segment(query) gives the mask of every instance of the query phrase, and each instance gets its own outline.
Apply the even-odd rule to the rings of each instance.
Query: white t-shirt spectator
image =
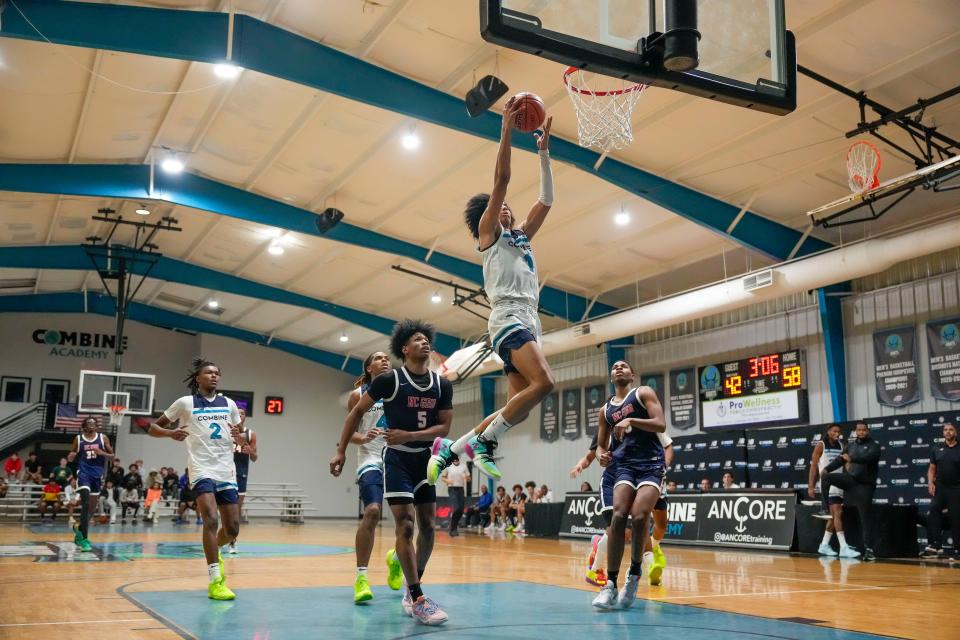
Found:
[[[539,502],[544,503],[549,503],[553,502],[553,495],[552,490],[548,490],[547,493],[539,498]]]
[[[448,482],[448,486],[455,487],[466,487],[466,480],[469,474],[465,465],[461,463],[458,465],[450,465],[445,471]]]
[[[63,493],[64,493],[66,503],[73,503],[79,501],[79,493],[77,489],[70,485],[67,485],[64,489]]]

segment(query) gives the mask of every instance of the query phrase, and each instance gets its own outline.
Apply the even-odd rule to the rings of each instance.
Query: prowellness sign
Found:
[[[51,347],[47,355],[59,357],[90,359],[107,359],[116,347],[116,335],[51,329],[38,329],[32,332],[32,342]],[[127,338],[123,337],[123,348],[127,349]]]

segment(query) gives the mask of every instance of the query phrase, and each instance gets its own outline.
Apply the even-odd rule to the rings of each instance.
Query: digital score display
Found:
[[[805,354],[801,349],[784,352],[751,356],[740,360],[698,368],[699,396],[701,407],[701,420],[705,428],[734,428],[748,426],[766,426],[800,424],[807,420]]]
[[[267,396],[265,400],[265,413],[271,415],[282,415],[284,408],[284,398],[277,396]]]

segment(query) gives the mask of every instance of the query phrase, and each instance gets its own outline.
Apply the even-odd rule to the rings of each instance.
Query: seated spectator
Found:
[[[121,505],[121,523],[126,525],[126,515],[128,509],[132,509],[133,513],[132,520],[132,524],[136,526],[137,520],[137,513],[140,507],[140,498],[136,483],[131,481],[130,484],[124,486],[120,493]]]
[[[524,509],[527,497],[523,490],[523,485],[515,484],[512,488],[513,491],[508,508],[508,512],[511,524],[505,529],[510,532],[523,533],[523,517]]]
[[[134,463],[129,466],[129,472],[122,477],[121,486],[125,489],[132,488],[137,491],[138,497],[142,494],[143,486],[143,480],[136,463]],[[121,505],[123,501],[121,498]]]
[[[79,461],[77,457],[77,452],[73,451],[69,451],[67,455],[66,460],[66,465],[70,471],[70,475],[76,477],[78,474]]]
[[[184,473],[180,476],[179,481],[179,488],[181,492],[186,488],[189,488],[189,469],[185,468]]]
[[[534,481],[527,481],[525,485],[527,501],[533,503],[539,502],[539,492],[536,485]]]
[[[154,483],[159,482],[162,484],[162,480],[158,470],[154,469],[149,472],[144,485],[146,490],[148,490],[152,487]]]
[[[466,518],[467,526],[472,526],[485,527],[490,519],[490,508],[493,502],[493,496],[489,491],[485,483],[480,486],[480,495],[476,504],[470,507],[466,511]]]
[[[725,472],[722,477],[722,488],[726,490],[740,488],[739,485],[734,482],[734,478],[730,472]]]
[[[5,498],[7,494],[8,490],[8,486],[6,480],[0,476],[0,498]]]
[[[23,478],[24,483],[43,484],[42,468],[37,458],[37,453],[32,451],[28,453],[28,458],[25,464],[25,472]]]
[[[99,514],[102,516],[108,514],[110,518],[110,524],[116,523],[117,502],[115,494],[116,488],[111,480],[107,479],[101,491],[98,502]]]
[[[162,480],[163,497],[166,499],[176,499],[179,486],[179,479],[172,468],[165,467],[161,470]]]
[[[16,452],[14,452],[9,456],[4,465],[5,478],[9,481],[15,482],[19,482],[23,467],[23,462]]]
[[[122,485],[125,474],[124,469],[119,459],[114,459],[113,462],[106,475],[106,479],[112,484],[113,490],[112,498],[114,502],[119,502],[119,487]]]
[[[67,485],[72,474],[68,464],[67,458],[64,457],[60,459],[59,464],[52,469],[51,473],[55,481],[62,486],[66,486]]]
[[[144,521],[151,521],[156,525],[158,521],[158,511],[162,497],[162,486],[158,479],[151,486],[147,492],[144,504],[145,513],[144,516]]]
[[[496,487],[496,496],[491,507],[490,523],[484,530],[484,532],[491,532],[495,529],[502,531],[506,528],[506,522],[508,515],[508,510],[510,503],[510,499],[506,494],[506,489],[502,486]]]
[[[591,484],[587,481],[583,481],[581,484],[580,488],[580,492],[587,493],[591,493],[594,491]]]
[[[711,481],[707,478],[702,478],[699,484],[700,490],[702,492],[707,492],[712,490],[712,485]]]
[[[671,480],[667,482],[666,489],[667,492],[670,493],[677,491],[677,482]]]
[[[189,477],[186,470],[185,473],[181,478],[181,486],[179,496],[178,514],[174,519],[175,523],[181,524],[185,521],[183,517],[188,508],[196,511],[196,523],[201,525],[202,521],[196,506],[195,496],[189,485]]]
[[[539,497],[538,502],[545,503],[553,503],[553,495],[551,491],[546,484],[542,484],[539,490]]]
[[[73,516],[74,511],[80,504],[80,494],[77,488],[77,477],[71,477],[66,485],[63,489],[64,496],[63,501],[67,511],[69,524],[72,526],[77,523]]]
[[[48,508],[52,510],[51,521],[55,520],[56,514],[60,510],[61,506],[60,496],[61,492],[61,487],[55,480],[52,473],[47,483],[43,488],[43,492],[37,506],[40,516],[41,523]]]

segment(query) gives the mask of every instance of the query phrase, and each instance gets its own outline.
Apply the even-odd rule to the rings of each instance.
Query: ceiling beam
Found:
[[[500,115],[490,112],[469,119],[460,99],[247,15],[237,15],[234,22],[233,59],[239,66],[493,141],[499,140]],[[30,23],[17,10],[5,12],[0,36],[214,63],[222,61],[228,27],[226,14],[76,2],[56,3],[22,0],[16,5],[29,17]],[[693,221],[728,236],[736,242],[777,259],[784,259],[799,241],[801,232],[750,212],[729,235],[725,230],[738,212],[738,207],[609,157],[597,170],[593,168],[600,154],[556,137],[551,142],[551,155]],[[831,244],[811,236],[802,244],[798,256],[829,248]],[[533,136],[516,136],[515,147],[535,153]]]

